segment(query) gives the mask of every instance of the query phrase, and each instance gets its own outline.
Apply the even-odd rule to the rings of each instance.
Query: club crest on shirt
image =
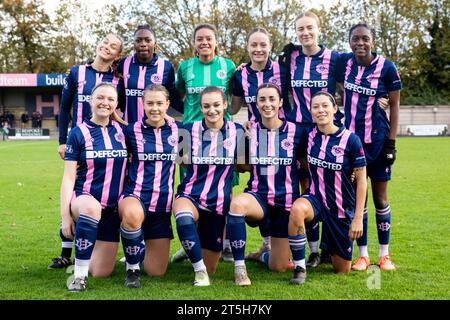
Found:
[[[124,140],[124,136],[123,134],[119,132],[120,133],[116,133],[114,136],[114,137],[117,142],[123,142]]]
[[[169,136],[167,140],[170,146],[171,145],[173,147],[177,145],[178,141],[178,137],[174,135],[170,135],[172,136]]]
[[[327,66],[323,64],[318,64],[316,67],[316,71],[321,74],[326,73],[330,72],[329,71],[329,70],[328,66]]]
[[[280,85],[279,82],[279,78],[273,77],[269,79],[270,84],[271,83],[279,86]]]
[[[331,152],[335,157],[340,156],[342,156],[344,153],[344,148],[343,150],[340,146],[336,145],[332,147]]]
[[[223,141],[223,145],[225,149],[230,150],[232,150],[234,146],[234,140],[231,136],[230,138],[228,138]]]
[[[217,71],[216,74],[217,78],[221,79],[225,79],[226,78],[226,74],[225,70],[221,69]]]
[[[285,139],[281,141],[281,146],[284,150],[289,151],[293,150],[294,146],[292,142],[293,141],[287,140],[289,139]]]
[[[156,74],[153,74],[151,77],[151,81],[155,84],[161,84],[162,82],[162,77],[161,79],[160,75]]]

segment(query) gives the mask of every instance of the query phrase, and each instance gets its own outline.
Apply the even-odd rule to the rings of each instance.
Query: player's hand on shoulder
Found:
[[[239,71],[243,70],[246,66],[247,64],[248,63],[244,63],[240,64],[239,66],[237,66],[236,70]]]

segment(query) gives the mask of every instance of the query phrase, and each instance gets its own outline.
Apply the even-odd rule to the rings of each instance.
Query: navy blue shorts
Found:
[[[120,201],[128,197],[132,197],[138,200],[142,207],[144,214],[145,218],[141,228],[143,232],[144,236],[144,240],[163,239],[165,238],[172,239],[174,238],[173,233],[171,222],[171,212],[151,212],[147,209],[150,207],[150,202],[145,202],[139,197],[133,194],[129,193],[123,193],[120,198],[119,202]]]
[[[209,210],[201,205],[191,197],[184,195],[177,195],[177,198],[185,198],[190,200],[197,209],[199,214],[199,218],[197,222],[197,230],[201,244],[201,248],[210,250],[216,252],[221,252],[223,249],[223,239],[225,227],[225,216]]]
[[[97,240],[111,242],[120,242],[120,223],[121,223],[118,211],[117,205],[113,206],[102,208],[101,214],[101,218],[98,224]],[[72,201],[79,196],[84,195],[92,196],[91,194],[83,192],[77,191],[73,191],[71,202]]]
[[[285,210],[285,208],[276,205],[274,206],[269,205],[261,198],[259,194],[251,191],[246,191],[245,193],[252,195],[258,202],[261,207],[263,211],[264,217],[262,220],[256,221],[246,220],[246,223],[251,227],[257,227],[261,224],[266,224],[268,227],[269,235],[274,237],[281,238],[288,238],[289,211]]]
[[[120,242],[120,225],[121,221],[117,210],[117,206],[113,207],[107,207],[102,210],[101,218],[98,225],[97,240],[111,242]]]
[[[318,220],[322,220],[322,240],[320,246],[321,249],[326,250],[331,254],[335,254],[344,259],[350,261],[352,260],[353,246],[353,241],[351,241],[348,235],[352,220],[353,212],[347,212],[347,213],[345,218],[340,218],[328,211],[320,199],[313,195],[305,194],[300,197],[304,198],[310,202],[314,212],[314,221],[309,223],[314,223]]]
[[[142,225],[142,229],[144,237],[144,240],[165,239],[173,239],[174,237],[171,222],[171,212],[157,212],[155,213],[148,213]]]
[[[367,174],[369,178],[373,181],[378,182],[383,182],[391,180],[391,173],[392,165],[386,165],[383,158],[382,152],[378,151],[380,148],[379,146],[380,142],[375,143],[365,144],[363,146],[365,153],[371,153],[378,152],[377,157],[373,160],[369,161],[369,157],[367,163]],[[380,143],[384,144],[384,140]]]

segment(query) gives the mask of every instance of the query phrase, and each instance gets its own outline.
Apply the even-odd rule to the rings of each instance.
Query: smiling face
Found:
[[[282,100],[278,91],[274,88],[263,88],[258,91],[256,99],[257,99],[257,106],[262,118],[270,119],[274,118],[278,118],[278,112],[282,105]]]
[[[201,110],[204,116],[206,122],[208,126],[213,126],[222,123],[224,118],[224,114],[227,107],[227,102],[223,99],[223,95],[219,92],[208,92],[210,93],[203,94],[201,98]]]
[[[141,29],[136,32],[134,39],[134,49],[136,53],[139,60],[143,62],[149,62],[153,58],[154,50],[155,52],[156,41],[155,37],[151,31],[146,29]]]
[[[319,125],[324,125],[333,124],[334,116],[337,111],[337,106],[333,104],[329,96],[323,95],[318,95],[313,98],[311,102],[311,113],[313,121]]]
[[[215,55],[215,51],[217,47],[217,40],[214,31],[208,28],[201,28],[195,32],[194,39],[194,46],[199,56],[205,57],[209,60],[213,59]]]
[[[298,39],[302,46],[307,47],[313,47],[318,45],[318,38],[320,33],[320,29],[316,19],[308,16],[304,16],[296,20],[295,27],[295,31]]]
[[[102,118],[106,118],[110,117],[115,110],[118,104],[118,97],[116,89],[109,85],[107,86],[103,86],[99,87],[95,90],[91,96],[90,102],[92,109],[93,116],[99,119]]]
[[[121,48],[122,44],[121,40],[114,35],[113,34],[109,34],[104,38],[103,38],[99,44],[97,46],[96,51],[96,55],[100,57],[105,61],[111,62],[120,59]]]
[[[259,63],[267,63],[269,56],[269,54],[272,48],[269,37],[265,34],[261,32],[256,32],[251,34],[248,40],[247,49],[252,62]]]
[[[164,118],[166,114],[169,107],[169,101],[164,92],[160,91],[146,91],[143,98],[144,105],[144,109],[148,119],[149,123],[155,126],[161,124],[159,123],[164,122]]]
[[[371,50],[374,46],[374,41],[373,36],[370,30],[363,26],[356,27],[351,33],[349,41],[352,52],[354,53],[357,59],[363,59],[371,57]]]

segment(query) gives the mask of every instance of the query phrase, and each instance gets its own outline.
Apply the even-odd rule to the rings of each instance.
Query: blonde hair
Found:
[[[297,17],[294,21],[294,28],[298,20],[304,17],[306,17],[313,18],[316,22],[318,27],[320,28],[321,26],[320,19],[314,12],[310,11],[307,11],[303,13],[297,16]]]
[[[98,89],[104,87],[108,87],[113,88],[116,95],[116,99],[118,100],[118,95],[116,86],[114,84],[107,82],[101,82],[94,87],[91,92],[91,98],[97,90]],[[110,117],[111,119],[120,123],[124,125],[128,125],[128,123],[119,117],[115,110],[111,115]]]

